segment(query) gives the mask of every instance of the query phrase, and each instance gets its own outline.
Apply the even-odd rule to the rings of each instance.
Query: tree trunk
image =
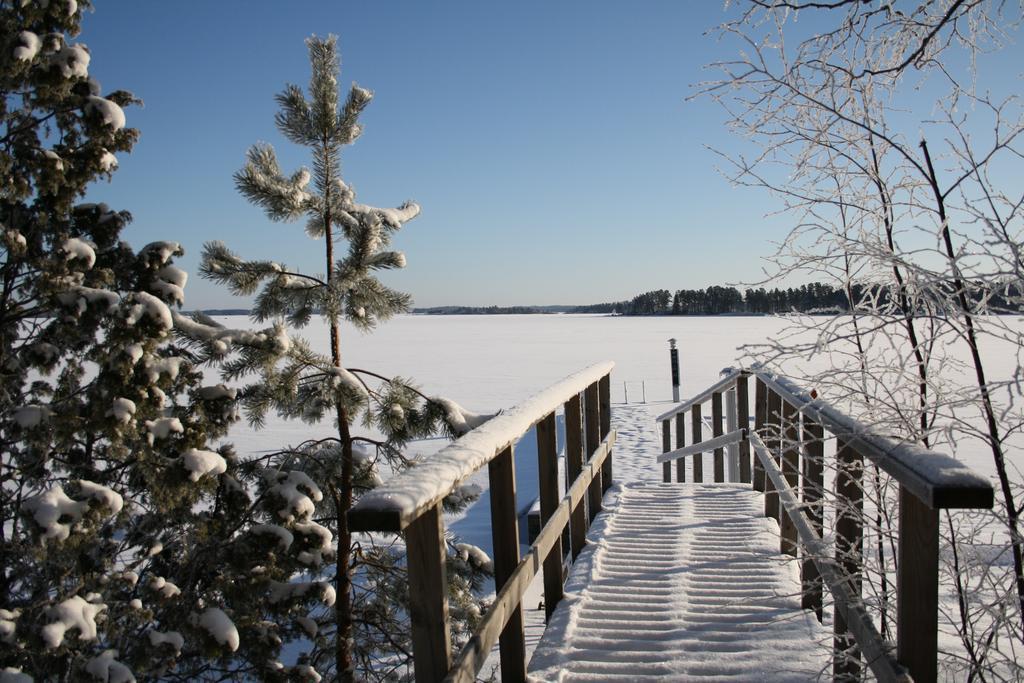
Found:
[[[355,679],[354,666],[352,654],[353,626],[351,579],[351,535],[348,528],[347,514],[352,505],[352,478],[353,472],[352,443],[347,421],[346,411],[339,406],[337,412],[339,427],[339,435],[342,445],[342,473],[340,490],[335,486],[335,505],[338,517],[337,525],[336,594],[335,610],[336,620],[336,668],[337,680],[347,683],[352,683]]]
[[[336,592],[335,611],[335,658],[336,678],[343,683],[353,683],[355,679],[354,665],[352,653],[353,635],[353,625],[351,561],[351,535],[348,528],[347,513],[351,509],[353,497],[353,465],[351,433],[349,429],[347,412],[343,406],[338,405],[336,411],[339,438],[342,448],[342,470],[340,482],[330,484],[337,517],[337,547],[335,588]],[[323,218],[325,231],[326,280],[328,287],[332,284],[335,274],[332,220],[328,209]],[[340,322],[336,313],[332,312],[329,317],[331,359],[335,367],[342,368],[340,342]],[[330,206],[330,187],[328,182],[325,191],[325,206]]]
[[[956,253],[952,241],[945,209],[944,196],[940,190],[926,141],[922,140],[920,145],[923,151],[928,171],[928,180],[936,200],[943,241],[952,272],[957,301],[964,323],[967,344],[969,348],[986,420],[988,440],[993,456],[1005,508],[1015,573],[1015,580],[1021,623],[1024,628],[1024,557],[1022,553],[1022,542],[1019,526],[1020,511],[1017,507],[1006,467],[1002,438],[988,387],[973,320],[973,312],[966,295],[966,285],[959,270]]]

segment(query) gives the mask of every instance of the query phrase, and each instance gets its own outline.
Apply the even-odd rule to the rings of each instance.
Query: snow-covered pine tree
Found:
[[[390,248],[392,236],[421,210],[412,201],[390,210],[361,205],[341,175],[341,151],[362,132],[357,118],[373,97],[371,92],[354,84],[342,104],[338,84],[340,66],[335,37],[307,39],[312,70],[308,99],[299,86],[289,85],[277,97],[276,125],[286,139],[311,151],[312,171],[303,168],[288,176],[281,170],[272,146],[260,143],[249,151],[247,163],[234,177],[239,191],[273,220],[287,222],[305,218],[307,235],[324,243],[325,273],[312,275],[297,272],[278,262],[243,260],[220,242],[206,244],[201,267],[202,276],[224,284],[237,295],[257,294],[252,318],[302,328],[315,316],[321,317],[331,332],[326,354],[293,337],[283,356],[253,350],[242,332],[224,329],[205,316],[179,320],[180,331],[207,361],[221,365],[226,381],[256,376],[238,395],[253,426],[261,426],[269,410],[285,418],[333,422],[332,435],[285,448],[260,460],[268,483],[280,489],[282,481],[306,482],[327,494],[305,509],[281,508],[280,498],[264,488],[262,498],[268,511],[278,511],[280,533],[295,533],[303,525],[323,525],[333,550],[295,559],[295,569],[310,578],[333,580],[337,602],[310,624],[312,647],[302,657],[321,673],[333,673],[338,680],[409,677],[410,652],[402,549],[397,541],[387,544],[350,535],[345,517],[359,493],[375,486],[379,475],[409,466],[403,448],[411,440],[445,430],[454,437],[481,419],[445,399],[427,397],[407,380],[344,366],[340,328],[343,319],[363,331],[409,308],[409,296],[388,288],[376,277],[379,271],[404,267],[405,255]],[[450,550],[450,595],[456,642],[480,614],[474,592],[490,569],[488,560],[474,549],[452,543]],[[447,501],[449,507],[461,507],[477,497],[473,487],[464,487]]]
[[[324,531],[311,524],[293,535],[252,518],[263,514],[245,492],[262,472],[249,462],[239,463],[227,446],[211,447],[237,417],[234,389],[204,385],[193,358],[172,340],[172,308],[182,303],[186,274],[171,263],[182,251],[175,242],[155,242],[136,252],[119,238],[130,214],[81,201],[91,183],[114,174],[117,154],[130,151],[138,132],[127,127],[123,107],[137,102],[129,92],[105,92],[89,76],[90,52],[75,40],[87,0],[44,2],[0,2],[0,450],[0,679],[133,681],[137,678],[290,680],[308,674],[306,666],[280,666],[278,653],[285,640],[308,637],[307,604],[331,598],[331,586],[287,583],[295,569],[274,562],[282,546],[295,546],[313,554],[326,545]],[[264,486],[297,507],[318,494],[298,476]],[[246,334],[251,354],[279,354],[288,340],[274,330]],[[279,578],[278,601],[263,597]]]

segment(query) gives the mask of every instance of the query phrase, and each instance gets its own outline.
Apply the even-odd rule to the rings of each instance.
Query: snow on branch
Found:
[[[409,201],[394,209],[379,208],[357,203],[351,203],[346,209],[351,213],[377,216],[383,224],[392,230],[396,230],[419,215],[421,210],[419,204]]]
[[[235,345],[254,347],[273,351],[280,354],[288,353],[292,345],[284,326],[276,326],[260,331],[227,328],[208,316],[196,314],[192,319],[174,311],[172,315],[175,330],[188,340],[202,344],[219,356],[229,353]]]
[[[104,508],[110,516],[118,515],[123,506],[123,499],[121,495],[105,486],[86,480],[79,480],[78,484],[81,500],[72,499],[60,486],[54,486],[42,494],[26,499],[22,508],[30,514],[34,522],[42,532],[43,540],[65,541],[77,525],[80,524],[90,508],[90,502],[97,503]]]
[[[63,643],[65,635],[68,631],[73,629],[78,631],[78,639],[86,641],[92,641],[97,639],[97,626],[96,619],[99,614],[107,609],[106,604],[93,604],[77,595],[47,609],[48,615],[53,621],[41,628],[41,635],[46,646],[51,649],[58,647]]]
[[[197,624],[211,635],[216,642],[227,647],[232,653],[238,649],[240,642],[240,637],[237,627],[224,611],[215,607],[209,607],[202,614],[193,617]]]
[[[443,408],[446,422],[455,434],[460,436],[465,434],[492,418],[494,415],[482,415],[469,411],[450,399],[439,397],[432,397],[430,400]]]
[[[243,169],[235,174],[236,186],[241,193],[254,203],[262,207],[271,219],[277,221],[288,221],[295,220],[303,214],[312,196],[306,189],[310,180],[310,173],[305,169],[301,169],[289,178],[284,176],[278,163],[274,149],[269,144],[256,144],[249,150],[247,162]]]

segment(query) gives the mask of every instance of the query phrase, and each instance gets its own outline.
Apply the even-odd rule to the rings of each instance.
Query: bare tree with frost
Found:
[[[394,233],[420,213],[419,205],[409,201],[392,210],[360,205],[341,175],[341,151],[360,136],[358,119],[373,93],[354,84],[342,103],[338,86],[339,64],[335,37],[307,40],[312,70],[308,95],[292,84],[277,96],[276,126],[288,141],[309,149],[313,168],[284,173],[270,144],[256,144],[235,179],[240,192],[276,222],[305,221],[307,236],[323,243],[324,272],[315,274],[300,273],[279,262],[244,260],[219,242],[205,245],[201,273],[240,295],[257,294],[253,314],[255,321],[274,321],[283,345],[282,352],[269,354],[250,344],[245,332],[223,328],[209,318],[179,319],[180,332],[206,361],[221,364],[227,381],[253,379],[238,395],[252,425],[261,427],[268,412],[314,424],[329,421],[335,434],[286,447],[248,463],[266,470],[265,504],[278,511],[276,534],[290,535],[303,525],[317,525],[330,547],[298,559],[305,576],[331,581],[336,602],[310,623],[311,646],[303,659],[318,671],[342,680],[403,678],[411,675],[402,548],[398,542],[352,536],[345,516],[360,493],[376,485],[380,476],[408,466],[403,447],[411,440],[445,430],[454,437],[482,420],[447,399],[428,397],[407,380],[351,366],[342,353],[342,320],[363,331],[409,308],[409,296],[386,287],[376,276],[382,271],[404,267],[406,256],[390,247]],[[467,634],[480,613],[474,593],[489,570],[489,561],[473,547],[451,544],[449,572],[456,637]],[[330,333],[329,348],[324,352],[285,332],[286,326],[300,329],[316,317],[325,321]],[[282,483],[292,481],[295,490],[317,493],[300,507],[280,495]],[[447,504],[459,508],[476,498],[474,487],[464,487]]]
[[[333,596],[330,583],[293,583],[295,561],[276,560],[286,549],[314,555],[328,548],[328,533],[311,522],[287,532],[262,521],[272,517],[249,491],[298,507],[318,494],[298,474],[268,482],[257,468],[236,458],[229,444],[214,445],[237,419],[236,392],[222,385],[205,385],[195,357],[172,337],[176,309],[183,303],[186,274],[172,263],[183,252],[176,242],[157,242],[135,251],[120,237],[131,216],[103,205],[81,203],[91,183],[114,175],[118,155],[131,150],[138,132],[126,126],[124,107],[137,102],[129,92],[105,90],[88,75],[92,54],[76,39],[87,0],[52,0],[48,2],[0,2],[0,450],[0,641],[0,680],[104,681],[236,679],[291,680],[313,677],[307,665],[280,665],[280,650],[289,640],[309,639],[308,612]],[[248,336],[250,353],[275,358],[286,351],[287,339],[273,328]]]
[[[702,88],[726,108],[731,126],[759,146],[754,155],[727,157],[735,183],[770,189],[797,223],[772,259],[771,277],[803,276],[832,278],[849,294],[851,315],[795,319],[785,339],[754,351],[756,356],[798,377],[803,359],[825,355],[833,368],[828,373],[803,377],[823,395],[902,438],[953,451],[976,443],[989,453],[996,479],[997,507],[991,514],[944,514],[946,579],[956,597],[945,626],[957,634],[962,648],[945,653],[944,665],[953,677],[971,680],[1018,680],[1024,635],[1024,549],[1021,526],[1024,474],[1012,454],[1023,445],[1019,319],[996,316],[1021,311],[1021,174],[1023,117],[1017,96],[979,67],[1018,36],[1022,8],[1014,2],[888,2],[752,0],[733,4],[737,17],[720,28],[722,37],[740,43],[741,58],[714,65],[724,76]],[[890,488],[878,470],[865,479],[871,501],[864,524],[872,529],[866,552],[874,561],[867,587],[884,634],[891,622],[893,557]],[[1011,375],[993,377],[994,353],[1017,354]]]

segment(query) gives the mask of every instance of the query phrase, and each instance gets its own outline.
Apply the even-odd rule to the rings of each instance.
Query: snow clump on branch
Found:
[[[207,608],[195,621],[212,636],[217,643],[227,646],[233,653],[238,649],[240,642],[239,633],[234,623],[223,610],[215,607]]]
[[[38,527],[42,530],[44,540],[62,541],[67,539],[76,524],[80,523],[90,507],[89,500],[104,506],[112,516],[118,514],[124,505],[122,496],[105,486],[86,480],[78,480],[81,495],[87,500],[74,500],[59,486],[55,486],[44,493],[27,499],[22,506],[32,517]]]
[[[41,41],[36,33],[26,30],[19,33],[18,38],[21,44],[13,50],[13,56],[20,61],[32,61],[41,49]]]
[[[63,643],[65,635],[69,630],[77,629],[79,639],[86,641],[97,640],[97,628],[96,617],[108,607],[101,603],[93,604],[76,595],[58,604],[48,608],[47,612],[50,618],[55,620],[41,628],[41,636],[47,647],[51,649],[58,647]]]
[[[189,471],[189,480],[196,482],[205,475],[220,475],[226,471],[227,463],[221,455],[213,451],[190,448],[182,454],[182,462],[185,469]]]
[[[66,255],[67,261],[78,260],[83,262],[86,269],[91,269],[95,263],[96,257],[94,246],[83,240],[78,238],[69,238],[62,244],[61,249]]]
[[[90,112],[98,114],[105,124],[109,126],[114,130],[119,130],[125,127],[126,123],[126,117],[124,111],[119,105],[112,101],[98,96],[89,96],[86,109]]]
[[[117,650],[109,649],[89,660],[84,667],[85,671],[100,681],[108,683],[135,683],[136,679],[130,669],[115,658],[119,655]]]
[[[446,421],[455,434],[460,436],[479,426],[494,416],[492,415],[481,415],[467,410],[455,402],[449,399],[441,397],[433,397],[430,400],[442,407],[445,412]]]
[[[269,493],[284,501],[284,506],[277,511],[278,516],[288,522],[298,519],[308,519],[315,510],[315,502],[319,502],[324,498],[320,489],[316,484],[306,473],[294,470],[286,473],[274,471],[267,472],[266,478],[270,482],[276,482],[269,488]]]

